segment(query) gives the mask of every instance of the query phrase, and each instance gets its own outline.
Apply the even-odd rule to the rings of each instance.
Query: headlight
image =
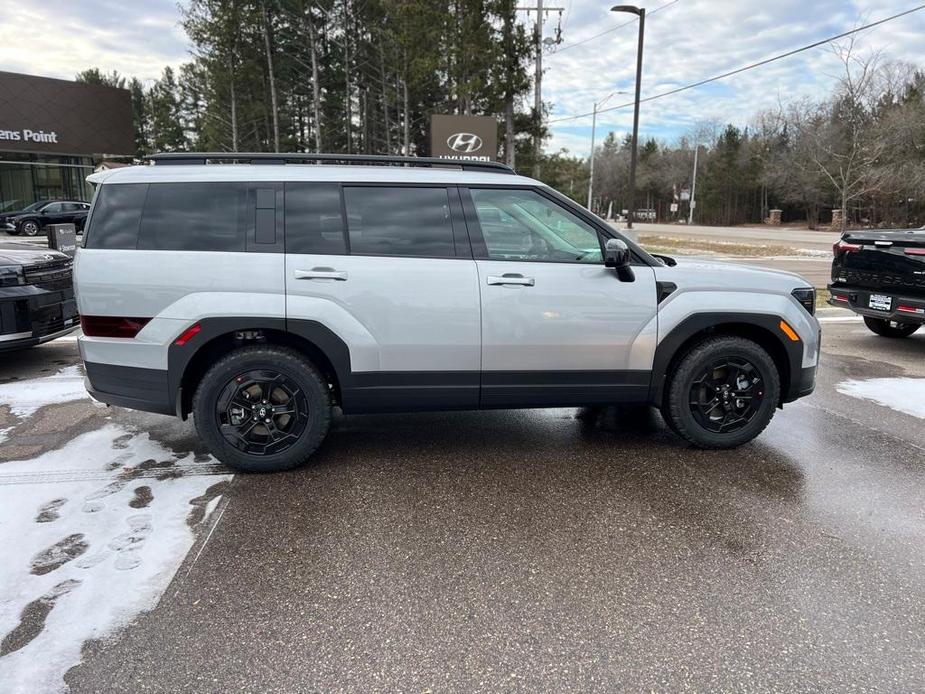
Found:
[[[23,270],[21,266],[11,265],[13,266],[0,266],[0,287],[18,286],[25,284],[25,280]]]
[[[814,315],[816,304],[816,289],[811,287],[809,288],[798,288],[793,290],[792,294],[803,307],[812,315]]]

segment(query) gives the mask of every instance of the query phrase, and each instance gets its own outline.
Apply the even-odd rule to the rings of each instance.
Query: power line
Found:
[[[690,84],[661,93],[640,99],[640,103],[651,101],[675,94],[735,75],[800,53],[848,36],[883,24],[924,9],[925,3],[911,9],[860,27],[815,42],[731,71]],[[548,120],[547,124],[555,123],[579,119],[593,115],[593,111],[583,114]],[[598,114],[632,106],[635,102],[628,102],[596,111]]]
[[[562,52],[589,42],[607,34],[629,25],[636,23],[639,19],[634,19],[627,22],[617,25],[590,37],[566,45],[549,54],[551,56],[557,55]],[[681,0],[672,0],[646,14],[650,16],[679,2]]]

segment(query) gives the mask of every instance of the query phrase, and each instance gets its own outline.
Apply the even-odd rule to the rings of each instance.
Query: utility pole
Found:
[[[695,198],[698,163],[699,143],[695,146],[693,172],[691,192],[690,197],[688,226],[692,225],[694,211],[696,204]]]
[[[542,55],[544,43],[543,38],[543,25],[546,12],[554,11],[563,12],[565,7],[544,7],[543,0],[536,0],[536,7],[521,7],[516,9],[529,13],[536,12],[537,18],[534,28],[534,37],[536,53],[535,60],[535,80],[534,109],[537,129],[534,135],[534,155],[533,178],[540,178],[540,160],[542,140],[539,132],[542,125]]]
[[[628,94],[624,91],[615,91],[610,94],[600,101],[593,104],[592,132],[591,137],[591,148],[589,166],[588,200],[587,209],[591,212],[593,189],[595,149],[596,116],[599,109],[612,97],[619,94]]]

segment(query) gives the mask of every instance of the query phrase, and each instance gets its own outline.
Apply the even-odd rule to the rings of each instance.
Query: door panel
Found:
[[[477,264],[482,285],[483,331],[482,369],[486,371],[525,370],[561,371],[566,370],[635,370],[648,368],[646,361],[633,354],[637,340],[645,339],[656,312],[656,292],[654,274],[650,267],[634,267],[636,281],[620,283],[613,269],[598,266],[546,263],[525,263],[478,260]],[[517,273],[533,281],[532,285],[494,285],[488,278]]]
[[[347,343],[350,354],[350,376],[341,386],[344,411],[353,412],[469,407],[478,407],[480,355],[480,315],[478,273],[472,258],[408,257],[404,255],[456,252],[446,189],[409,188],[407,197],[401,188],[349,188],[349,195],[338,197],[333,189],[286,185],[286,271],[288,320],[320,320]],[[366,255],[323,252],[331,248],[374,248],[397,255]],[[347,214],[347,224],[340,213],[342,201]],[[417,207],[406,204],[412,197]],[[323,253],[310,253],[316,247]]]
[[[477,259],[482,309],[482,407],[585,404],[626,400],[645,400],[657,338],[655,275],[651,267],[634,265],[635,281],[620,282],[614,270],[603,267],[598,231],[572,212],[530,189],[472,189],[470,230],[474,228],[484,257]]]

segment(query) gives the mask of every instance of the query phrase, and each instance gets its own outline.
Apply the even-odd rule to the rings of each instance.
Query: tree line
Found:
[[[513,0],[312,0],[191,0],[181,19],[192,45],[192,60],[148,83],[92,68],[77,75],[78,80],[128,88],[132,95],[136,155],[189,149],[227,151],[291,151],[428,155],[428,120],[433,112],[499,116],[499,157],[531,176],[535,159],[533,137],[547,138],[542,116],[528,106],[535,36],[526,33]],[[728,225],[763,222],[773,208],[782,210],[783,221],[806,221],[812,226],[831,223],[833,210],[841,210],[843,223],[904,226],[925,224],[925,73],[910,64],[881,61],[877,55],[863,55],[851,41],[831,46],[844,69],[826,99],[793,101],[756,115],[747,127],[710,121],[672,143],[641,138],[636,186],[636,208],[653,210],[661,222],[686,219],[697,149],[696,223]],[[623,211],[628,203],[630,139],[609,134],[596,149],[593,208],[600,213]],[[587,202],[589,160],[562,150],[539,155],[540,179],[581,203]]]
[[[729,225],[767,221],[771,209],[781,209],[783,221],[806,221],[811,227],[832,222],[834,212],[841,211],[842,225],[919,226],[925,223],[925,73],[912,64],[881,61],[877,54],[863,54],[852,40],[831,47],[842,68],[840,77],[833,81],[832,93],[822,100],[799,99],[757,114],[747,128],[704,122],[672,145],[649,138],[640,144],[636,199],[638,208],[655,210],[662,222],[688,218],[687,197],[694,183],[694,149],[699,148],[694,223]],[[609,135],[596,151],[594,205],[601,212],[624,209],[628,198],[630,140]]]
[[[533,161],[529,143],[541,120],[521,99],[532,85],[527,67],[533,52],[533,39],[517,20],[515,0],[313,0],[192,0],[182,11],[182,24],[192,44],[192,59],[175,70],[168,67],[152,85],[92,68],[79,74],[77,80],[126,87],[132,92],[136,155],[186,149],[225,151],[292,151],[416,155],[428,153],[428,121],[431,113],[502,115],[501,144],[506,161],[516,161],[516,152],[525,157],[524,166]]]

